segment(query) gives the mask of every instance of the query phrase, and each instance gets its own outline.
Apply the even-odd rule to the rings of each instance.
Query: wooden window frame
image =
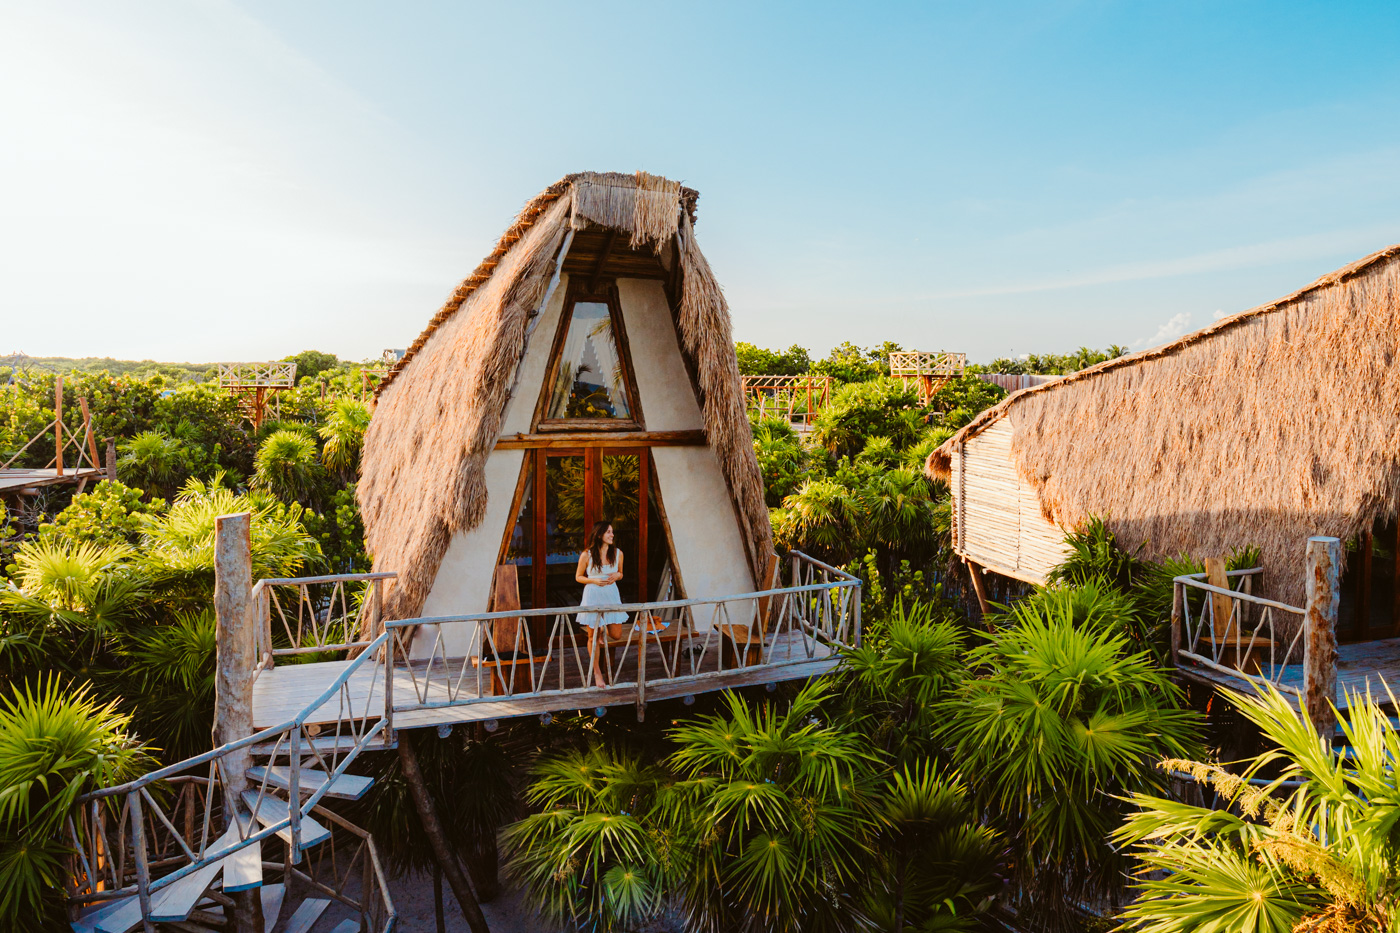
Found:
[[[616,282],[612,279],[589,283],[571,279],[566,292],[565,302],[550,352],[550,359],[532,422],[532,433],[602,431],[606,432],[645,431],[645,422]],[[612,330],[623,372],[624,386],[631,417],[627,419],[562,419],[545,417],[558,375],[562,353],[572,321],[574,308],[579,302],[604,304],[608,307]]]
[[[661,495],[650,447],[643,443],[614,442],[614,444],[572,448],[536,447],[525,451],[508,521],[498,550],[497,567],[505,560],[525,493],[529,489],[533,505],[530,593],[532,607],[539,608],[546,606],[547,511],[543,504],[546,500],[547,461],[550,456],[578,456],[584,459],[585,478],[584,501],[584,523],[585,533],[600,517],[602,495],[599,483],[603,456],[635,456],[639,457],[637,552],[631,560],[629,573],[635,572],[640,583],[639,592],[645,594],[650,536],[658,532],[650,527],[650,508],[655,507],[671,566],[676,598],[684,598],[684,585],[680,574],[673,537]],[[494,574],[491,599],[494,606]],[[528,581],[521,581],[522,593]]]

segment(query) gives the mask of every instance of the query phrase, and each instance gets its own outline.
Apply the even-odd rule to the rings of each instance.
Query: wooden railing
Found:
[[[384,630],[382,620],[384,582],[396,578],[394,571],[295,578],[274,578],[258,580],[249,596],[259,623],[253,627],[256,654],[260,670],[272,667],[277,657],[326,652],[363,650]]]
[[[1271,684],[1284,692],[1301,696],[1301,685],[1285,681],[1288,666],[1302,667],[1304,644],[1304,609],[1252,595],[1252,580],[1263,571],[1258,567],[1227,572],[1226,579],[1236,584],[1226,589],[1207,583],[1205,573],[1174,577],[1172,636],[1173,659],[1178,665],[1184,661],[1227,676],[1262,684]]]
[[[73,850],[68,885],[69,902],[79,908],[136,894],[143,922],[151,917],[151,896],[203,868],[278,834],[288,839],[285,870],[373,919],[371,930],[389,933],[395,914],[383,871],[369,835],[318,806],[336,778],[344,774],[352,762],[391,726],[383,693],[372,688],[365,697],[350,689],[350,680],[365,667],[377,671],[372,683],[388,683],[384,660],[391,635],[381,632],[300,714],[281,724],[114,787],[102,788],[81,796],[68,825],[68,841]],[[365,873],[357,899],[294,867],[302,862],[304,822],[315,815],[358,838],[350,864],[360,863]],[[306,719],[332,701],[338,702],[340,715],[332,732],[320,729],[314,738],[307,734]],[[303,794],[302,771],[312,767],[330,776],[313,792]],[[253,751],[267,758],[261,779],[250,779],[245,769]],[[276,820],[253,821],[247,818],[266,807],[286,815]],[[273,788],[284,790],[288,802],[303,799],[300,805],[277,806]],[[271,767],[284,761],[276,781]]]
[[[1254,595],[1251,586],[1262,570],[1255,568],[1227,572],[1225,588],[1206,582],[1206,573],[1175,577],[1170,640],[1170,664],[1183,669],[1194,668],[1208,679],[1223,683],[1277,688],[1280,692],[1298,697],[1299,706],[1321,732],[1329,732],[1335,722],[1337,679],[1336,626],[1340,591],[1341,543],[1337,538],[1319,536],[1308,539],[1306,555],[1307,607],[1299,607]]]
[[[634,698],[640,711],[648,700],[771,680],[777,670],[836,661],[840,650],[860,644],[860,579],[799,552],[792,552],[790,586],[722,597],[597,606],[558,607],[391,621],[386,624],[394,639],[394,666],[411,685],[412,695],[393,700],[395,714],[410,721],[414,713],[510,700],[547,699],[546,707],[560,709],[602,692]],[[598,644],[590,645],[590,633],[576,622],[580,613],[625,613],[617,638],[598,637]]]

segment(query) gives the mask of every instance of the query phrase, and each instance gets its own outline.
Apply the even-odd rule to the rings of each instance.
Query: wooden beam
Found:
[[[976,563],[964,556],[964,562],[969,573],[974,591],[976,595],[983,624],[990,631],[996,631],[989,620],[990,606],[987,597],[984,583],[981,578],[982,568]]]
[[[1336,631],[1341,586],[1342,546],[1340,540],[1334,537],[1317,536],[1308,539],[1306,555],[1306,594],[1303,709],[1323,740],[1330,741],[1336,722],[1334,709],[1337,673]]]
[[[448,843],[433,801],[426,786],[410,736],[401,735],[398,746],[401,769],[412,796],[423,828],[435,860],[446,877],[472,933],[489,933],[489,927],[473,891]]]
[[[675,431],[616,431],[558,432],[531,434],[520,433],[502,436],[496,443],[495,450],[557,448],[639,446],[656,447],[679,446],[706,446],[704,430],[679,430]]]
[[[1213,634],[1217,640],[1226,638],[1230,622],[1233,600],[1229,597],[1217,593],[1211,595]],[[1206,582],[1213,586],[1223,589],[1230,589],[1224,558],[1207,556],[1204,560],[1204,568],[1207,578]],[[1233,631],[1237,640],[1240,633],[1240,629],[1237,625]]]
[[[98,455],[95,436],[92,428],[90,411],[86,397],[80,397],[79,401],[83,417],[85,438],[88,448],[90,466],[96,469],[101,469],[98,462]]]
[[[588,283],[588,292],[595,292],[614,246],[618,235],[617,231],[610,229],[605,240],[601,251]]]
[[[64,475],[63,452],[63,377],[59,375],[56,379],[55,400],[55,448],[56,452],[55,459],[57,474],[60,478]]]

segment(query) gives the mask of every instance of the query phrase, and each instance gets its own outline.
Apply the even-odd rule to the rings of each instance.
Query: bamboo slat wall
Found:
[[[1044,517],[1033,488],[1018,473],[1011,450],[1012,426],[1005,417],[966,441],[960,454],[953,457],[952,493],[955,505],[955,546],[959,554],[996,572],[1029,582],[1040,583],[1065,554],[1064,533]]]

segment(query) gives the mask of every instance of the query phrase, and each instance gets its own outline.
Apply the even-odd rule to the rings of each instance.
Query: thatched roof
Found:
[[[1258,545],[1274,578],[1265,584],[1282,597],[1301,600],[1305,538],[1318,533],[1348,539],[1396,511],[1400,479],[1400,246],[1392,246],[1324,277],[1285,298],[1233,316],[1160,347],[1110,360],[1053,382],[1014,393],[973,420],[928,457],[928,474],[947,479],[958,446],[1000,418],[1011,417],[1015,465],[1038,492],[1046,517],[1067,529],[1092,515],[1102,516],[1123,544],[1155,559],[1182,553],[1205,557],[1245,543]]]
[[[675,247],[679,265],[677,323],[681,349],[698,382],[707,440],[716,454],[738,508],[755,579],[761,579],[762,563],[772,548],[771,531],[734,351],[727,303],[693,235],[696,192],[661,176],[582,172],[564,177],[528,202],[489,255],[454,291],[381,386],[378,404],[366,436],[358,496],[375,569],[394,569],[400,574],[384,608],[389,619],[418,615],[452,535],[475,527],[486,513],[485,462],[496,442],[505,406],[524,351],[528,324],[544,298],[566,231],[604,228],[628,235],[631,247],[661,252]]]

